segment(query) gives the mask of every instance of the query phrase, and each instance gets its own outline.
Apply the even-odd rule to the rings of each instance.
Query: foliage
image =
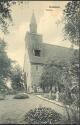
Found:
[[[63,72],[64,76],[63,74],[64,78],[63,80],[64,86],[65,88],[63,93],[59,93],[59,100],[65,104],[66,110],[68,114],[68,120],[73,120],[75,119],[74,123],[75,122],[79,120],[78,115],[77,116],[76,113],[77,111],[77,115],[79,112],[79,102],[80,104],[79,99],[79,84],[78,86],[79,78],[79,63],[78,54],[78,50],[75,50],[69,63],[68,65],[67,63],[67,66],[63,68]],[[70,109],[71,111],[71,112],[74,117],[74,119],[70,117],[70,115],[69,111]],[[67,108],[66,105],[69,105],[69,110]],[[75,111],[75,112],[73,111],[74,109]]]
[[[7,31],[7,29],[9,25],[8,21],[12,22],[10,21],[12,21],[11,14],[10,5],[9,1],[1,1],[0,4],[0,28],[2,32],[6,33]]]
[[[79,41],[80,37],[80,1],[69,1],[66,6],[64,10],[64,14],[65,26],[64,25],[65,34],[66,38],[67,38],[74,44],[79,45],[80,43],[80,39]]]
[[[7,46],[5,42],[5,41],[0,39],[0,75],[1,77],[5,77],[5,78],[9,76],[10,72],[11,64],[11,60],[7,55],[6,50],[6,46]]]
[[[25,121],[29,124],[53,124],[60,120],[61,120],[61,115],[50,108],[42,107],[38,107],[40,108],[36,108],[32,110],[31,110],[27,113],[26,113],[25,117]]]
[[[11,71],[10,73],[11,69],[11,63],[12,63],[11,59],[7,56],[6,47],[7,46],[4,40],[0,39],[0,91],[2,91],[8,89],[6,85],[6,81],[9,76],[10,78]],[[8,28],[12,21],[11,12],[11,6],[16,5],[14,4],[18,3],[20,4],[24,2],[19,1],[0,1],[0,28],[1,32],[5,33],[3,34],[8,33]]]
[[[79,88],[78,84],[79,70],[78,71],[79,66],[78,53],[77,55],[78,51],[76,50],[75,50],[70,61],[71,62],[66,62],[65,60],[59,61],[57,61],[57,60],[50,63],[48,68],[48,66],[47,65],[44,71],[49,73],[49,69],[51,73],[51,71],[52,69],[53,77],[54,78],[53,81],[52,81],[46,82],[48,81],[47,78],[45,81],[47,84],[46,83],[45,89],[47,85],[48,84],[49,87],[50,83],[51,82],[53,82],[53,84],[52,85],[56,87],[58,86],[59,94],[59,101],[63,102],[66,108],[66,109],[68,116],[68,120],[70,120],[70,116],[67,108],[66,105],[70,105],[68,106],[71,107],[71,106],[77,108],[77,112],[79,112],[78,107],[79,109]],[[49,76],[48,74],[50,81],[52,77],[52,75],[51,74]],[[73,94],[73,90],[74,86],[76,90],[75,90]],[[45,77],[46,78],[46,74],[45,73],[43,74]],[[60,91],[61,88],[63,88],[63,91]],[[72,108],[70,108],[71,112],[72,112]],[[76,80],[74,84],[74,79]],[[78,89],[75,87],[76,85],[78,88]],[[55,81],[55,85],[54,83],[54,80],[56,80]],[[41,83],[45,84],[42,82],[41,82]],[[57,68],[52,68],[55,67]]]
[[[73,104],[78,107],[79,107],[79,74],[80,76],[79,71],[79,56],[78,52],[80,51],[76,50],[75,50],[72,58],[71,59],[71,68],[70,66],[71,75],[73,78],[71,90],[71,94],[74,95],[75,98],[73,98]],[[75,83],[74,81],[75,79]]]
[[[25,93],[20,93],[16,95],[15,94],[14,99],[25,99],[30,97]]]
[[[18,65],[14,65],[16,66],[12,67],[11,74],[10,78],[11,76],[11,80],[12,84],[11,85],[14,90],[19,91],[24,90],[24,86],[23,83],[24,83],[23,79],[23,75],[21,67]]]
[[[75,50],[72,57],[70,61],[71,63],[71,72],[73,77],[77,78],[78,81],[79,77],[79,51],[77,50]]]
[[[7,79],[10,75],[11,61],[12,63],[11,59],[7,56],[6,50],[6,46],[7,46],[4,40],[0,39],[0,91],[5,91],[7,89],[6,82]]]
[[[51,97],[49,93],[44,93],[42,96],[45,98],[52,100],[55,100],[56,98],[56,94],[54,93],[53,92]]]
[[[0,77],[0,93],[2,94],[6,92],[7,88],[6,84],[4,79]]]
[[[5,96],[1,94],[0,95],[0,100],[4,100],[5,98]]]
[[[46,88],[51,91],[52,91],[52,87],[55,86],[57,89],[58,87],[59,92],[60,91],[60,87],[62,82],[61,81],[61,70],[58,69],[60,68],[58,64],[57,66],[58,63],[54,61],[53,61],[51,62],[45,66],[44,67],[43,72],[41,77],[40,86],[45,92],[45,90]]]
[[[2,0],[0,2],[0,29],[4,34],[9,32],[8,29],[8,28],[11,24],[12,20],[11,11],[12,13],[11,6],[12,6],[18,3],[19,4],[23,3],[23,1],[14,1],[10,0],[12,1]]]

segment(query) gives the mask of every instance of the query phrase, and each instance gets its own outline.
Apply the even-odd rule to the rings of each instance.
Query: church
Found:
[[[55,45],[48,44],[43,42],[43,38],[42,35],[37,33],[37,24],[35,16],[35,15],[33,12],[31,19],[30,26],[29,24],[30,31],[27,32],[25,38],[25,47],[24,64],[24,69],[23,67],[24,73],[24,81],[26,85],[27,92],[31,92],[34,91],[35,86],[37,89],[38,85],[38,84],[40,80],[41,75],[43,71],[43,67],[48,61],[57,59],[60,60],[66,59],[67,62],[70,58],[72,54],[72,50],[69,48],[59,46]],[[44,27],[45,26],[41,27],[44,28]]]

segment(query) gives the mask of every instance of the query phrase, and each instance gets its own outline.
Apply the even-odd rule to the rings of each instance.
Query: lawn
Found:
[[[64,109],[60,107],[55,104],[53,104],[39,98],[35,95],[29,95],[29,98],[25,99],[13,99],[14,96],[10,95],[12,96],[6,96],[5,100],[0,100],[0,124],[7,124],[5,123],[9,124],[14,123],[12,124],[17,124],[24,123],[22,124],[26,123],[24,121],[24,115],[29,111],[32,109],[36,108],[40,106],[49,107],[60,113],[65,115],[65,111]]]

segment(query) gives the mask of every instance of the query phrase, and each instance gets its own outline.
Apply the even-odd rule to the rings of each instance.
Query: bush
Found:
[[[30,97],[25,93],[20,93],[18,94],[15,96],[14,95],[14,99],[25,99]]]
[[[5,96],[1,94],[0,95],[0,100],[4,100],[5,98]]]
[[[42,96],[45,98],[49,98],[49,93],[44,93]]]
[[[64,93],[59,93],[59,101],[64,102],[62,101],[66,98],[65,97]]]
[[[25,117],[25,121],[29,124],[51,124],[56,123],[56,122],[61,120],[61,115],[50,108],[42,107],[38,107],[40,108],[36,108],[32,110],[31,110],[27,113],[26,113]]]
[[[54,94],[52,93],[51,99],[54,100],[56,99],[56,94]]]
[[[47,93],[43,95],[43,97],[51,100],[55,100],[56,98],[56,94],[54,93],[53,92],[51,98],[49,94],[49,93]]]
[[[68,94],[64,93],[59,93],[59,101],[60,101],[67,105],[71,105],[73,102],[74,98],[71,98],[73,97]]]

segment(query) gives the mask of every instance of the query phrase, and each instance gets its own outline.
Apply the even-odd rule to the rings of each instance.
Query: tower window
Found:
[[[40,50],[34,50],[35,56],[39,56],[40,58]]]

